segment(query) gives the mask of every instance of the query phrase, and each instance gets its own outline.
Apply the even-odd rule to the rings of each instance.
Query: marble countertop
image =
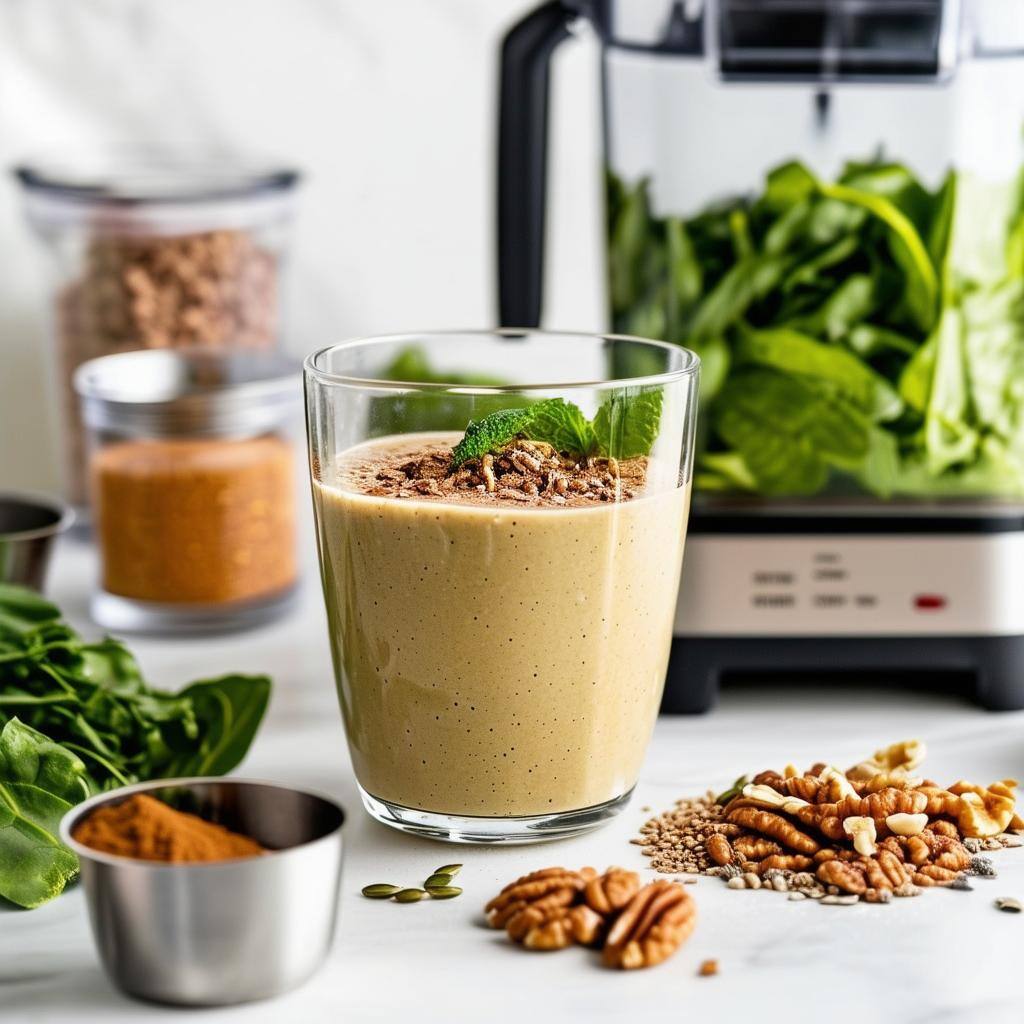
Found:
[[[626,973],[603,970],[590,952],[574,949],[547,955],[525,953],[482,924],[480,907],[501,885],[520,874],[549,864],[646,867],[638,847],[628,844],[650,809],[667,808],[677,797],[728,784],[743,770],[826,759],[850,764],[887,742],[916,735],[929,743],[928,773],[940,780],[1024,778],[1024,713],[990,715],[955,697],[865,688],[762,687],[726,690],[720,707],[707,717],[660,719],[632,805],[600,832],[540,848],[455,848],[398,834],[371,821],[359,807],[336,705],[319,593],[311,574],[298,605],[287,619],[261,631],[220,638],[132,641],[151,681],[168,688],[225,670],[267,671],[276,681],[270,714],[240,774],[313,787],[336,795],[349,811],[338,937],[323,969],[301,989],[270,1002],[214,1011],[177,1011],[133,1002],[112,989],[100,969],[88,929],[82,893],[77,887],[35,912],[0,909],[0,1019],[13,1022],[107,1022],[176,1019],[223,1022],[616,1020],[783,1021],[1014,1022],[1022,1020],[1024,916],[995,911],[995,896],[1024,897],[1024,849],[997,853],[998,879],[974,881],[974,892],[933,891],[884,906],[827,907],[766,892],[734,892],[709,877],[692,887],[701,915],[693,937],[679,954],[656,969]],[[408,906],[366,901],[358,890],[372,880],[419,880],[441,862],[462,860],[463,898]],[[52,594],[83,629],[93,556],[83,544],[67,542],[54,566]],[[719,976],[699,979],[696,968],[706,957],[719,960]]]

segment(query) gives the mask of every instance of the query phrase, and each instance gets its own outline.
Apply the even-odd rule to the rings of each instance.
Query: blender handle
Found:
[[[550,58],[555,48],[570,35],[569,25],[580,13],[564,0],[547,0],[511,28],[504,37],[501,52],[498,158],[498,200],[497,209],[499,320],[503,327],[532,327],[539,326],[543,285],[547,131]]]

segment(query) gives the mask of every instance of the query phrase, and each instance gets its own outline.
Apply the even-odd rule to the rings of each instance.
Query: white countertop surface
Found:
[[[928,774],[945,783],[964,777],[983,783],[1010,776],[1024,778],[1024,713],[990,715],[955,697],[876,689],[794,687],[727,690],[719,708],[707,717],[660,719],[634,800],[618,820],[589,836],[539,847],[497,848],[454,847],[401,835],[369,820],[358,803],[335,699],[320,597],[311,571],[299,606],[286,620],[260,631],[219,638],[130,641],[152,683],[171,688],[225,671],[268,671],[276,683],[271,710],[240,774],[313,787],[337,796],[349,812],[338,936],[324,968],[301,989],[270,1002],[220,1010],[178,1011],[133,1002],[112,989],[97,963],[79,887],[34,912],[0,909],[0,1020],[13,1022],[105,1022],[182,1019],[219,1022],[620,1020],[786,1022],[1017,1022],[1024,1020],[1024,916],[995,911],[995,896],[1024,897],[1024,849],[995,853],[999,878],[974,880],[974,892],[933,891],[884,906],[828,907],[762,892],[732,892],[710,877],[691,887],[701,915],[694,936],[675,957],[655,969],[626,973],[603,970],[588,950],[531,955],[483,925],[480,908],[503,884],[530,870],[555,864],[570,866],[621,864],[653,877],[637,847],[627,842],[647,816],[643,808],[666,809],[675,798],[726,785],[742,772],[825,759],[848,765],[897,738],[920,737],[929,742]],[[358,890],[371,881],[419,882],[439,863],[462,860],[461,899],[405,905],[367,901]],[[86,602],[93,566],[85,546],[67,541],[53,566],[51,593],[77,625],[87,629]],[[719,960],[719,976],[699,979],[696,969],[705,957]]]

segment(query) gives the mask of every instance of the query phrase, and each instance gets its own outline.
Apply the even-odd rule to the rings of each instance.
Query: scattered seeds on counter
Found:
[[[807,894],[803,892],[798,891],[794,891],[789,893],[788,898],[789,901],[802,901],[807,899]]]
[[[977,877],[986,878],[994,878],[998,876],[992,860],[986,856],[975,855],[970,859],[969,873]]]
[[[1003,897],[1005,898],[997,898],[994,902],[995,907],[1001,911],[1012,913],[1019,913],[1023,910],[1021,902],[1016,899]]]
[[[700,964],[697,974],[701,977],[709,977],[716,976],[719,972],[719,965],[717,959],[706,959]]]
[[[364,887],[361,891],[363,896],[371,899],[390,900],[402,903],[417,902],[427,897],[434,899],[452,899],[462,894],[462,888],[452,885],[453,878],[463,866],[462,864],[449,864],[437,869],[425,880],[422,888],[412,887],[408,888],[388,883],[375,883]]]
[[[403,903],[411,903],[420,901],[428,896],[427,891],[419,888],[406,888],[395,893],[393,898],[396,902]]]
[[[454,898],[462,894],[463,890],[459,887],[453,886],[438,886],[427,890],[431,899],[449,899]]]
[[[363,896],[372,899],[389,899],[402,890],[400,886],[386,883],[376,883],[363,887],[361,891]]]
[[[974,887],[970,885],[968,878],[965,874],[960,874],[950,884],[948,888],[952,890],[963,891],[974,891]]]
[[[707,850],[707,840],[717,832],[723,808],[715,802],[714,794],[709,792],[702,798],[679,800],[671,810],[649,820],[642,826],[639,836],[631,842],[643,847],[642,853],[651,858],[650,866],[659,872],[667,874],[686,873],[704,873],[714,864]]]
[[[728,879],[727,882],[727,887],[731,889],[744,889],[748,888],[747,883],[742,876],[737,875]]]

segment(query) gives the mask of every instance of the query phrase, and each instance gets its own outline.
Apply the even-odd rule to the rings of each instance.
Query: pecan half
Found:
[[[753,807],[742,806],[730,810],[727,816],[729,821],[747,828],[754,832],[778,841],[782,845],[798,852],[809,855],[817,852],[819,848],[818,842],[795,826],[792,822],[778,814]]]
[[[586,946],[596,945],[603,935],[605,924],[604,918],[585,904],[571,907],[550,908],[546,917],[534,908],[529,911],[542,917],[521,937],[524,948],[540,951],[552,951],[565,948],[574,943]]]
[[[714,834],[707,839],[706,846],[707,852],[711,859],[719,866],[732,863],[734,859],[734,851],[729,841],[724,835],[718,834]]]
[[[777,842],[758,836],[744,835],[735,839],[732,843],[732,847],[736,854],[746,861],[759,861],[770,856],[783,853],[783,849]]]
[[[584,898],[587,905],[599,914],[608,915],[617,911],[627,904],[640,888],[640,878],[636,873],[616,867],[610,867],[604,874],[590,880],[584,889]]]
[[[488,922],[493,928],[507,928],[511,937],[519,941],[529,929],[539,923],[535,915],[520,916],[531,907],[541,913],[541,920],[546,920],[547,911],[552,908],[568,906],[575,902],[577,894],[595,874],[591,868],[578,873],[557,866],[528,874],[509,884],[484,907]]]
[[[667,959],[679,948],[692,931],[696,921],[696,909],[693,901],[683,887],[673,882],[655,881],[639,891],[619,915],[607,937],[603,952],[603,961],[607,966],[629,969],[653,966]]]
[[[911,873],[904,865],[900,858],[888,849],[880,848],[874,857],[863,857],[859,862],[864,872],[868,887],[878,890],[886,889],[893,890],[911,879]]]
[[[927,864],[920,867],[913,877],[914,883],[918,885],[948,885],[954,881],[961,872],[934,864]]]
[[[756,864],[755,868],[757,875],[763,875],[772,870],[795,871],[802,871],[812,866],[814,862],[811,857],[800,854],[773,854],[764,858]]]
[[[860,895],[864,893],[868,887],[865,877],[864,868],[859,864],[850,863],[838,860],[831,860],[820,864],[817,870],[817,878],[826,884],[836,886],[848,892]]]

